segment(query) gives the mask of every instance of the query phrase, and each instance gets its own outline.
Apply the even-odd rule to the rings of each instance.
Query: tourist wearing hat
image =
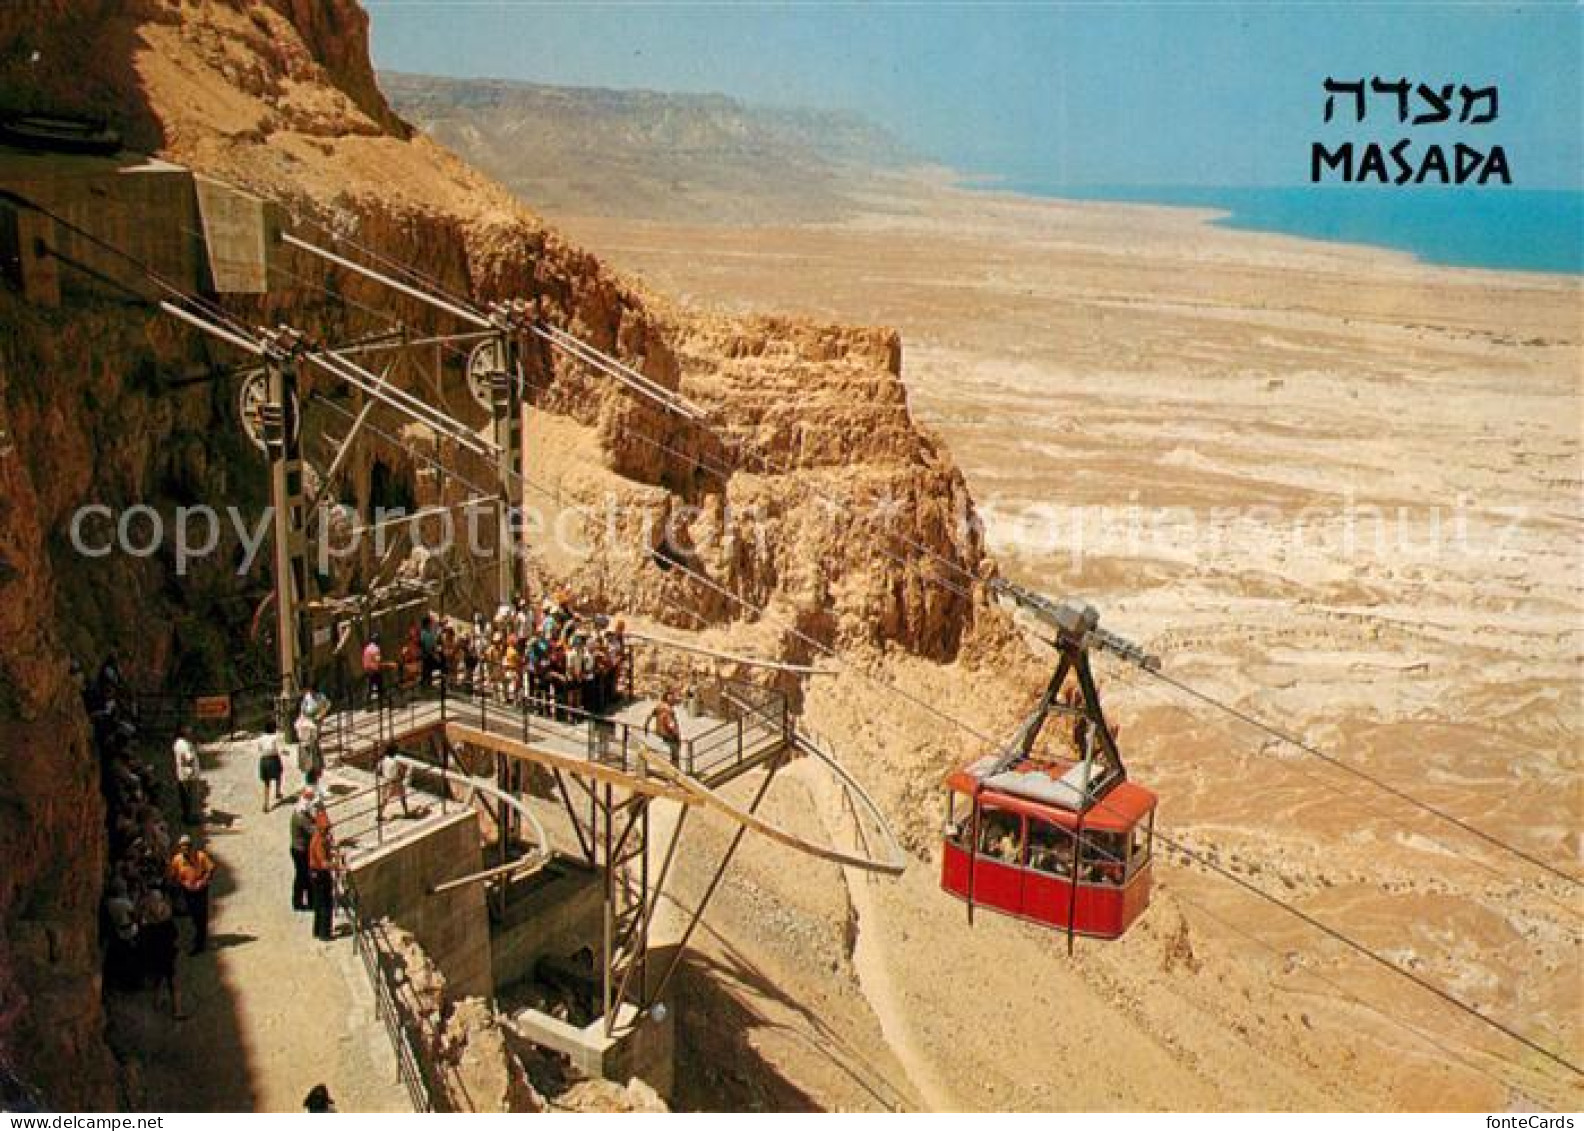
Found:
[[[209,914],[209,890],[216,868],[214,862],[203,850],[196,848],[190,835],[183,834],[179,839],[177,850],[170,863],[169,878],[181,890],[194,931],[190,954],[196,955],[204,951],[207,943]]]

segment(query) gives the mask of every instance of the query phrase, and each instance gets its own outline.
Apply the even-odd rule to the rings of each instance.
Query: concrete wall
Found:
[[[474,810],[462,809],[427,819],[408,835],[348,862],[363,914],[372,920],[385,916],[412,934],[444,975],[454,998],[476,996],[491,1000],[494,992],[490,930],[483,884],[470,884],[433,896],[429,889],[445,881],[482,870],[483,865],[478,822]]]
[[[33,202],[143,262],[163,278],[184,289],[195,289],[201,281],[202,240],[192,177],[186,169],[155,159],[29,154],[7,150],[0,165],[0,186]],[[30,300],[53,306],[63,295],[100,294],[122,297],[117,290],[79,270],[36,259],[31,239],[40,238],[64,254],[148,297],[166,297],[123,259],[38,213],[26,213],[31,231],[23,233],[28,245],[22,248],[23,287]]]
[[[577,862],[560,860],[513,888],[502,921],[496,928],[492,943],[495,986],[501,989],[533,973],[535,963],[543,956],[567,957],[582,947],[591,945],[597,954],[602,938],[602,887],[599,873]]]
[[[29,152],[0,147],[0,186],[94,236],[88,239],[36,211],[19,207],[0,229],[0,255],[6,259],[6,274],[20,273],[24,294],[30,302],[51,306],[75,295],[122,297],[120,289],[88,273],[37,252],[38,241],[149,298],[169,297],[124,259],[94,241],[120,249],[178,288],[226,293],[262,293],[269,288],[268,265],[279,228],[279,209],[231,186],[208,179],[197,180],[188,169],[158,159],[132,155],[108,157]]]
[[[651,1014],[642,1019],[606,1053],[604,1060],[604,1076],[623,1084],[635,1077],[644,1080],[663,1098],[669,1101],[674,1093],[675,1077],[676,1011],[670,1004],[659,1021]]]

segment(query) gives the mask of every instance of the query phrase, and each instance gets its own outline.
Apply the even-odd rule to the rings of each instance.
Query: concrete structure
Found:
[[[477,811],[466,806],[416,821],[387,823],[386,843],[346,853],[349,879],[356,889],[360,914],[370,922],[386,917],[412,934],[442,973],[455,997],[478,996],[492,1001],[495,988],[488,914],[483,884],[467,884],[433,895],[435,886],[479,871],[484,866]]]
[[[668,1009],[651,1009],[641,1016],[631,1004],[623,1002],[616,1023],[616,1036],[607,1034],[605,1018],[598,1018],[582,1029],[535,1010],[523,1010],[513,1018],[518,1032],[533,1043],[565,1055],[574,1067],[586,1075],[624,1083],[636,1076],[646,1082],[663,1098],[670,1098],[674,1086],[675,1038],[675,1012]]]
[[[603,893],[600,874],[583,862],[559,856],[547,866],[509,886],[505,910],[491,934],[495,987],[501,991],[525,978],[532,978],[540,958],[564,959],[583,948],[598,946],[602,927]]]
[[[169,297],[132,265],[135,259],[172,286],[188,292],[257,294],[266,290],[268,262],[278,243],[279,213],[274,206],[224,183],[198,178],[187,168],[154,158],[129,153],[112,157],[46,153],[0,147],[0,222],[0,275],[33,303],[55,307],[68,295],[122,298],[130,291],[150,300]]]

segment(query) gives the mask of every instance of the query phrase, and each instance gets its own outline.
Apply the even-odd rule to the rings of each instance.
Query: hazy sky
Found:
[[[1517,187],[1584,187],[1581,105],[1584,11],[1574,4],[1218,3],[955,4],[548,4],[490,0],[363,0],[372,17],[373,57],[382,68],[448,75],[514,78],[548,83],[732,94],[750,102],[852,109],[874,119],[919,151],[966,170],[1067,185],[1230,185],[1302,183],[1307,177],[1310,142],[1411,135],[1417,148],[1433,141],[1505,146]],[[1370,127],[1324,125],[1322,80],[1329,75],[1500,87],[1500,117],[1492,126],[1399,127],[1389,97],[1370,104]]]

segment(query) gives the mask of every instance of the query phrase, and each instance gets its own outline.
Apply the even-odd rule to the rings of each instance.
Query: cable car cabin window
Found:
[[[945,839],[949,843],[965,851],[969,848],[968,830],[972,815],[972,805],[969,799],[949,790],[947,796],[947,807],[944,830]]]
[[[1152,841],[1153,810],[1145,819],[1131,830],[1132,841],[1129,855],[1128,872],[1130,876],[1136,873],[1149,863]]]
[[[1040,872],[1064,879],[1070,879],[1073,861],[1073,840],[1071,832],[1063,828],[1040,821],[1031,821],[1029,828],[1029,867]]]
[[[1122,883],[1125,871],[1127,842],[1123,835],[1086,829],[1082,835],[1079,875],[1080,883],[1093,885],[1116,886]]]
[[[1012,866],[1020,866],[1022,861],[1023,821],[1019,815],[992,809],[982,809],[980,823],[979,853]]]

